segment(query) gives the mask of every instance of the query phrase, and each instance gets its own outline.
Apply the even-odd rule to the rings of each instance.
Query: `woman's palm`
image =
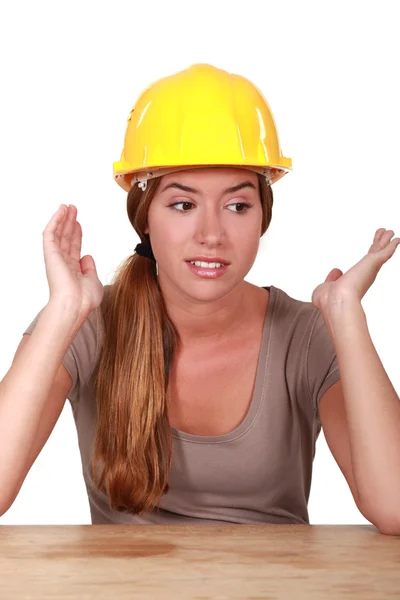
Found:
[[[77,218],[77,208],[73,205],[61,205],[49,222],[43,232],[43,247],[46,271],[50,292],[50,299],[56,301],[68,300],[81,314],[88,314],[100,305],[104,294],[104,288],[97,275],[96,268],[93,258],[89,255],[80,258],[82,239],[82,230]]]

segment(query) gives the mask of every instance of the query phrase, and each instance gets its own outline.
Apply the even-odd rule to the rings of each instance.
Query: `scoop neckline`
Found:
[[[269,290],[270,294],[264,320],[262,337],[260,346],[253,394],[247,414],[239,425],[231,431],[218,436],[205,436],[184,432],[171,426],[172,437],[177,439],[195,443],[221,443],[234,440],[245,433],[252,425],[257,415],[263,401],[265,392],[264,380],[268,369],[267,360],[267,351],[273,315],[277,292],[277,288],[272,285],[268,286],[260,286]]]

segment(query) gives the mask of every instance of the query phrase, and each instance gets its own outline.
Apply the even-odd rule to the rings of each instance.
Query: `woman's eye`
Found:
[[[175,203],[169,206],[172,208],[176,207],[178,205],[183,205],[181,204],[187,205],[191,205],[193,204],[187,201],[180,201],[182,202]],[[183,210],[178,209],[174,209],[182,212],[188,212]]]
[[[252,205],[249,204],[245,202],[240,202],[229,205],[228,206],[228,207],[235,206],[239,206],[244,207],[244,210],[240,210],[230,211],[232,212],[236,212],[239,214],[245,213]],[[181,201],[168,206],[180,212],[188,212],[187,210],[175,208],[176,206],[181,205],[188,205],[193,206],[193,203],[186,201]]]
[[[238,202],[240,203],[237,203],[229,205],[230,206],[239,206],[244,207],[244,210],[237,211],[237,210],[232,212],[236,212],[241,213],[247,212],[247,211],[252,205],[242,202]]]

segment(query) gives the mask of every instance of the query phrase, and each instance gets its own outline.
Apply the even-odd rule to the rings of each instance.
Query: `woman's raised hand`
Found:
[[[101,304],[104,292],[103,285],[97,275],[96,267],[92,256],[88,255],[80,258],[82,239],[82,229],[77,219],[77,208],[71,204],[67,206],[62,204],[50,220],[43,232],[43,247],[46,271],[50,292],[50,301],[65,303],[72,307],[81,315],[86,316]]]

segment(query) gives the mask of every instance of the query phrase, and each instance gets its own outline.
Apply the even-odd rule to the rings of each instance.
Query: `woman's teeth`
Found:
[[[218,268],[224,266],[223,264],[219,263],[211,263],[199,261],[190,261],[193,265],[205,268]]]

